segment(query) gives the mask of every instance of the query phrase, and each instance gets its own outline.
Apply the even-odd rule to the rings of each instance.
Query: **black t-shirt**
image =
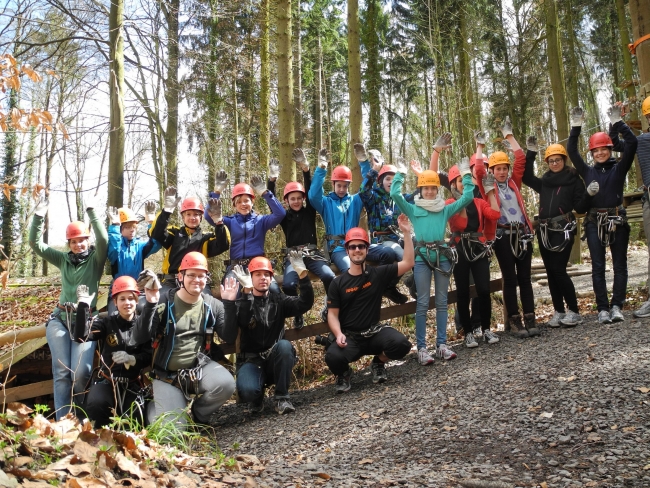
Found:
[[[398,265],[394,263],[376,267],[366,266],[366,273],[358,276],[352,276],[347,272],[335,278],[330,285],[327,300],[328,308],[339,309],[339,318],[342,331],[364,331],[379,322],[382,296],[384,292],[390,285],[393,279],[397,277]]]

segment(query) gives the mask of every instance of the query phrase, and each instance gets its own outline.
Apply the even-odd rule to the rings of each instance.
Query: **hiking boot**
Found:
[[[430,355],[429,351],[425,348],[422,348],[418,350],[418,358],[419,364],[424,366],[432,364],[434,362],[434,358]]]
[[[606,310],[601,310],[598,315],[598,322],[601,324],[611,324],[612,322],[609,312]]]
[[[388,378],[386,373],[385,366],[383,362],[374,362],[374,360],[371,364],[372,378],[373,383],[377,384],[378,383],[380,384],[385,382]]]
[[[521,315],[514,315],[509,317],[508,321],[510,328],[510,334],[518,338],[525,338],[529,337],[529,331],[524,327],[522,323],[522,319]]]
[[[465,346],[468,348],[473,348],[478,347],[478,343],[475,338],[473,333],[470,332],[465,335]]]
[[[328,321],[327,317],[328,313],[328,309],[329,308],[325,307],[321,310],[320,316],[323,322],[327,323]]]
[[[289,400],[285,398],[281,399],[278,399],[275,409],[280,415],[287,413],[295,412],[295,408]]]
[[[410,296],[415,300],[417,299],[417,292],[414,277],[413,271],[409,271],[404,277],[403,282],[407,287],[409,291]]]
[[[478,327],[473,330],[473,334],[475,338],[480,337],[483,335],[483,331],[482,331],[481,327]]]
[[[614,305],[611,309],[610,314],[611,319],[612,323],[615,323],[624,321],[624,316],[619,306]]]
[[[436,356],[440,358],[441,359],[447,360],[451,360],[457,357],[456,353],[445,344],[440,344],[436,349]]]
[[[650,317],[650,300],[644,302],[641,307],[637,310],[633,312],[633,316],[637,318],[641,318]]]
[[[304,326],[304,319],[302,315],[294,317],[293,324],[293,328],[299,330],[303,328]]]
[[[547,322],[547,326],[549,327],[556,328],[560,327],[561,323],[561,319],[565,318],[566,313],[557,312],[556,310],[552,318]]]
[[[490,344],[498,343],[500,340],[497,334],[493,333],[490,329],[483,331],[483,337],[485,343]]]
[[[541,333],[540,329],[537,326],[534,313],[524,314],[524,324],[526,329],[531,337],[540,335]]]
[[[253,402],[249,403],[249,411],[252,413],[259,413],[263,412],[264,408],[264,400],[262,397],[262,400],[257,403]]]
[[[384,291],[383,296],[387,298],[397,304],[403,304],[408,301],[408,297],[400,292],[399,291],[396,286],[392,286]]]
[[[351,387],[351,369],[348,368],[346,372],[341,375],[337,375],[336,389],[336,393],[339,394],[344,393],[349,391]]]
[[[580,314],[569,310],[560,321],[561,326],[565,328],[571,328],[577,326],[582,320]]]

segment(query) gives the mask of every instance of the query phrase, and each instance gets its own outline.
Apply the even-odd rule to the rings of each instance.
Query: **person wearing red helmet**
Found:
[[[335,275],[318,246],[316,226],[316,209],[311,205],[308,195],[311,184],[311,177],[309,164],[302,149],[296,148],[292,153],[292,157],[303,174],[304,186],[297,182],[289,182],[284,189],[284,200],[287,207],[286,214],[280,223],[285,235],[286,246],[282,289],[286,295],[297,296],[299,283],[299,277],[292,265],[288,256],[292,250],[301,251],[304,255],[304,262],[308,270],[317,275],[322,281],[326,293]],[[274,195],[277,176],[279,172],[279,167],[273,166],[270,172],[267,187]],[[294,318],[294,328],[299,329],[304,326],[304,318],[300,315]],[[326,157],[327,149],[321,149],[320,155]]]
[[[162,296],[150,325],[141,323],[134,327],[133,340],[137,343],[153,340],[154,355],[152,372],[153,398],[147,409],[147,421],[152,422],[163,414],[176,423],[180,429],[185,429],[188,419],[185,410],[190,399],[194,398],[190,414],[196,423],[209,424],[211,416],[232,396],[236,385],[231,374],[216,361],[224,359],[223,352],[215,342],[216,338],[227,343],[235,343],[238,334],[225,328],[223,303],[204,291],[209,281],[208,262],[202,253],[194,251],[186,254],[180,264],[176,278],[179,287]]]
[[[111,422],[110,418],[126,414],[132,416],[144,425],[143,379],[141,373],[143,368],[150,365],[152,356],[151,341],[147,340],[142,343],[137,343],[132,339],[133,329],[137,324],[142,323],[149,329],[159,298],[159,282],[152,271],[144,270],[141,276],[153,279],[149,285],[149,279],[141,283],[146,296],[146,301],[141,314],[137,316],[136,309],[141,289],[135,279],[130,276],[119,276],[113,283],[111,297],[116,306],[117,313],[106,317],[92,316],[90,305],[94,297],[90,294],[86,285],[80,285],[77,289],[77,310],[73,333],[74,340],[79,343],[97,341],[100,347],[100,365],[91,379],[91,385],[87,395],[84,410],[90,420],[94,422],[96,429],[108,426]]]
[[[165,296],[168,291],[176,286],[176,278],[181,263],[186,254],[190,252],[201,252],[207,259],[221,254],[230,248],[231,238],[228,228],[220,222],[221,202],[214,203],[215,217],[219,213],[219,218],[211,222],[214,228],[214,232],[204,232],[200,227],[204,210],[204,206],[200,198],[192,196],[185,198],[182,203],[175,187],[167,187],[164,192],[164,201],[162,210],[149,230],[149,236],[159,242],[165,250],[162,268],[163,273],[161,295]],[[170,220],[179,203],[181,201],[180,214],[183,222],[181,226],[171,225]]]
[[[344,244],[351,263],[348,270],[335,278],[330,287],[327,298],[328,306],[328,325],[330,329],[332,342],[327,348],[324,360],[332,373],[337,376],[336,385],[336,393],[344,393],[351,389],[351,373],[350,364],[365,355],[374,355],[371,367],[373,383],[384,383],[387,379],[385,365],[388,361],[401,359],[409,353],[412,345],[401,332],[379,322],[380,318],[382,295],[393,282],[413,267],[414,261],[413,243],[411,239],[405,239],[403,260],[399,262],[375,267],[367,266],[366,262],[370,243],[367,231],[356,226],[347,231]],[[399,230],[409,236],[412,230],[408,217],[401,214],[398,220]]]
[[[84,222],[71,222],[66,229],[66,238],[70,251],[66,252],[57,250],[42,241],[44,218],[48,210],[48,201],[44,194],[35,208],[29,238],[29,244],[35,254],[59,269],[61,273],[61,292],[58,304],[46,323],[46,336],[51,351],[53,380],[54,401],[57,419],[61,418],[71,411],[72,405],[81,403],[86,385],[90,375],[95,346],[94,342],[80,344],[73,341],[70,332],[75,319],[74,304],[77,300],[76,292],[78,285],[86,285],[93,296],[90,304],[93,315],[97,313],[95,308],[96,296],[107,256],[107,234],[92,203],[87,203],[86,211],[96,239],[93,244],[90,231]]]
[[[255,257],[249,263],[245,278],[251,294],[245,294],[238,298],[238,287],[234,278],[227,278],[221,288],[221,296],[224,304],[225,316],[225,327],[235,336],[239,330],[240,351],[237,355],[237,374],[236,383],[239,400],[249,404],[251,412],[261,412],[264,407],[264,392],[266,386],[275,385],[274,397],[275,409],[280,414],[291,413],[296,410],[290,401],[289,388],[293,368],[297,359],[295,350],[290,341],[284,339],[284,324],[286,318],[300,316],[312,307],[314,300],[313,291],[301,250],[291,250],[288,257],[293,268],[300,278],[300,296],[289,296],[271,291],[270,286],[273,275],[272,263],[266,257]]]
[[[621,104],[617,103],[611,106],[608,111],[611,126],[610,132],[623,135],[624,147],[622,157],[618,161],[612,154],[614,144],[610,136],[602,131],[592,135],[589,140],[589,150],[594,161],[594,165],[587,165],[583,159],[578,148],[578,144],[585,115],[584,111],[579,107],[572,109],[570,113],[572,127],[567,145],[567,151],[572,162],[587,186],[588,193],[593,196],[590,207],[584,221],[584,230],[592,262],[592,281],[596,298],[599,324],[607,324],[625,320],[622,311],[625,301],[628,275],[627,264],[627,252],[630,230],[626,217],[626,211],[622,204],[626,177],[633,163],[637,147],[637,138],[622,119]],[[611,250],[614,276],[611,302],[608,298],[606,275],[606,247]]]

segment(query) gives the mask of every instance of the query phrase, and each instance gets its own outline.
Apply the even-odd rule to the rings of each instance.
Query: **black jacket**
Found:
[[[257,353],[265,351],[270,348],[279,340],[284,337],[285,318],[302,315],[312,308],[314,300],[313,290],[309,276],[299,280],[299,296],[295,297],[269,292],[266,297],[257,297],[251,294],[245,295],[236,301],[224,300],[225,316],[225,328],[229,336],[236,335],[241,328],[240,345],[241,352]]]
[[[98,341],[101,358],[100,368],[106,373],[116,377],[135,379],[139,376],[143,368],[150,365],[152,356],[151,340],[147,338],[140,341],[136,340],[134,333],[137,327],[149,327],[155,314],[156,305],[147,302],[143,309],[142,314],[131,321],[125,320],[118,314],[100,318],[92,316],[88,305],[82,302],[78,305],[73,334],[75,342]],[[136,358],[136,364],[128,369],[120,364],[113,364],[112,353],[117,351],[125,351]]]

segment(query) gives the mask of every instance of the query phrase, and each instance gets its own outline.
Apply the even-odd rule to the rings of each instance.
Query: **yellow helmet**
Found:
[[[642,113],[645,117],[646,116],[650,115],[650,96],[649,96],[645,98],[642,104]]]
[[[549,146],[548,146],[545,152],[544,160],[547,161],[550,156],[555,155],[561,155],[567,158],[568,154],[564,146],[560,144],[553,144]]]
[[[128,222],[138,222],[138,219],[136,215],[131,209],[124,207],[119,209],[118,210],[121,225],[122,224]]]
[[[506,164],[510,165],[510,161],[506,153],[502,151],[493,152],[489,157],[488,163],[488,167],[491,168],[497,165],[502,164]]]
[[[435,186],[438,187],[440,186],[440,179],[437,172],[430,170],[422,171],[418,177],[417,183],[417,187]]]

